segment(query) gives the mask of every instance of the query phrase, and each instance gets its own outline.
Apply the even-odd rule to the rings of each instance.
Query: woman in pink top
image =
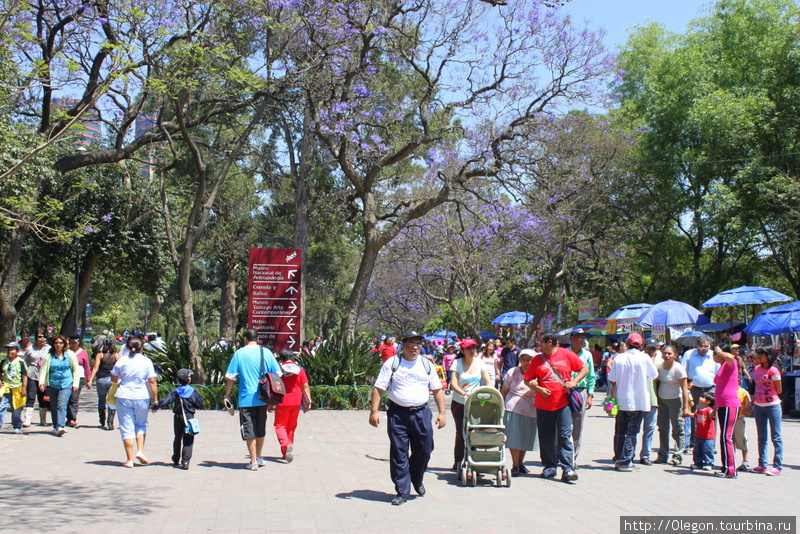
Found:
[[[714,377],[715,391],[715,408],[720,427],[720,443],[722,471],[716,474],[718,477],[731,478],[737,478],[734,447],[732,438],[734,428],[738,415],[740,403],[738,396],[738,387],[739,379],[738,362],[735,356],[731,354],[729,345],[723,343],[713,348],[713,360],[721,366]]]
[[[781,419],[781,402],[780,395],[782,391],[781,372],[774,366],[777,356],[773,348],[767,345],[762,345],[755,350],[756,365],[752,374],[756,387],[754,402],[754,413],[756,422],[758,441],[759,465],[753,468],[753,472],[771,475],[780,475],[782,470],[782,455],[783,449]],[[767,428],[769,424],[770,430],[770,436],[774,449],[773,466],[768,468],[767,457]]]

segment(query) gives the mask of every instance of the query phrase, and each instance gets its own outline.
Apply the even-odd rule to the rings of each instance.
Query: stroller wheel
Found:
[[[497,475],[496,486],[501,487],[503,483],[503,481],[505,477],[505,470],[501,469],[497,471]]]
[[[475,472],[470,471],[468,477],[471,478],[471,484],[474,488],[475,487],[477,486],[478,478],[478,474]]]
[[[467,485],[467,472],[466,468],[462,467],[459,471],[459,476],[462,487]]]

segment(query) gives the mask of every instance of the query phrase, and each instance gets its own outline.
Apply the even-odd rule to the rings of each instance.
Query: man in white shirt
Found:
[[[397,494],[392,500],[392,505],[401,505],[409,498],[411,484],[420,498],[426,491],[422,482],[433,447],[432,414],[428,406],[429,394],[433,392],[438,411],[437,427],[441,429],[446,425],[445,407],[441,381],[432,365],[419,356],[423,338],[417,331],[409,331],[402,338],[402,355],[389,358],[384,363],[376,380],[371,399],[371,411],[369,421],[372,426],[378,427],[380,421],[379,408],[383,392],[388,391],[389,406],[387,414],[390,443],[390,472]]]
[[[627,344],[630,348],[616,357],[609,373],[609,380],[611,384],[611,396],[616,398],[619,410],[615,421],[614,453],[615,469],[627,472],[634,470],[633,463],[636,450],[636,439],[645,413],[651,410],[651,400],[648,382],[658,377],[658,372],[652,360],[640,350],[644,342],[640,334],[633,333],[628,336]]]

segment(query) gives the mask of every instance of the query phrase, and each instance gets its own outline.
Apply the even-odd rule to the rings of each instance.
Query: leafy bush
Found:
[[[179,340],[174,344],[167,344],[164,349],[146,349],[145,353],[152,361],[161,381],[177,384],[177,371],[183,368],[191,368],[189,360],[188,343],[184,340]],[[225,380],[225,372],[235,350],[234,347],[222,348],[218,346],[210,347],[205,343],[201,347],[201,360],[207,384],[223,384]]]
[[[341,333],[333,336],[312,354],[301,354],[298,358],[299,363],[304,367],[311,385],[348,386],[355,386],[369,384],[373,382],[379,371],[382,363],[379,356],[372,352],[372,345],[369,339],[365,337],[359,337],[350,343]]]

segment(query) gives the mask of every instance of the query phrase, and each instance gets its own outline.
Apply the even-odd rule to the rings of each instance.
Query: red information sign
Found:
[[[300,349],[301,299],[301,277],[302,253],[301,249],[251,248],[249,256],[249,307],[248,324],[258,332],[259,343],[265,346],[270,346],[276,351],[285,348],[297,351]]]

